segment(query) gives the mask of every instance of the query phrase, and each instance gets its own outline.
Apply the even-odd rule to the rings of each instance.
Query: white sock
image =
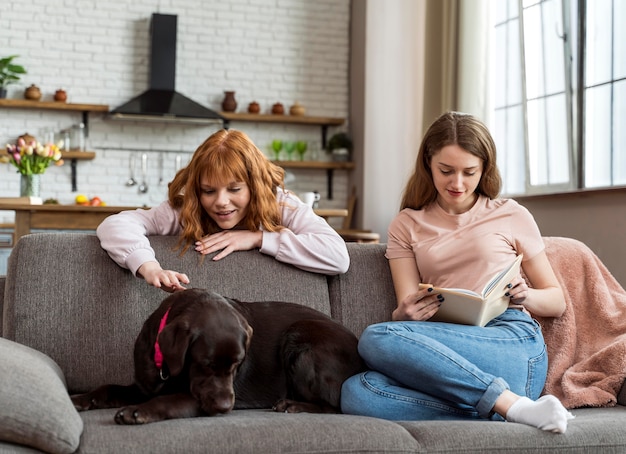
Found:
[[[565,433],[567,428],[568,420],[575,418],[561,403],[554,395],[546,395],[534,401],[526,397],[522,397],[511,406],[506,415],[506,420],[512,422],[520,423],[536,427],[542,430],[558,433]]]

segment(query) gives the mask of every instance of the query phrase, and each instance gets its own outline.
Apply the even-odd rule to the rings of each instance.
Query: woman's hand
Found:
[[[215,261],[222,259],[234,251],[238,251],[249,250],[262,247],[262,231],[257,231],[253,232],[248,230],[228,230],[209,235],[203,238],[195,243],[195,250],[204,255],[218,251],[222,251],[211,259]]]
[[[405,297],[398,303],[398,307],[392,312],[392,320],[397,321],[420,321],[430,319],[438,310],[443,300],[441,294],[432,294],[432,286],[410,294]]]
[[[185,274],[170,270],[163,270],[157,262],[147,262],[138,267],[137,274],[139,275],[149,284],[157,288],[160,288],[166,292],[171,293],[186,289],[182,284],[189,284],[189,279]]]
[[[513,304],[524,304],[524,300],[528,297],[529,293],[529,288],[525,280],[520,276],[518,276],[512,280],[509,285],[509,289],[505,295],[505,296],[510,297],[510,299]]]

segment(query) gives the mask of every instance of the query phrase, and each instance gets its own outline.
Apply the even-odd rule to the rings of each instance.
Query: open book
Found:
[[[429,320],[471,325],[484,326],[491,320],[504,312],[509,305],[510,299],[504,295],[509,290],[507,286],[513,278],[520,274],[520,268],[523,255],[521,253],[508,267],[494,276],[486,285],[480,294],[469,290],[456,288],[443,288],[433,287],[433,294],[440,294],[445,298],[437,313]],[[432,287],[430,284],[419,284],[420,289]]]

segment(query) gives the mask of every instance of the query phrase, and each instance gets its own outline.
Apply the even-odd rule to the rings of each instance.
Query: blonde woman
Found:
[[[220,260],[235,251],[258,249],[262,253],[305,270],[331,275],[347,272],[349,259],[345,242],[324,219],[316,215],[310,207],[284,188],[284,170],[267,159],[245,133],[234,130],[220,130],[209,137],[195,152],[188,166],[180,170],[170,183],[168,200],[148,210],[125,211],[107,218],[96,230],[102,246],[114,261],[151,285],[169,292],[183,290],[190,280],[182,271],[166,270],[161,267],[148,240],[148,235],[180,235],[179,245],[183,254],[192,251],[204,255],[218,252],[211,260]]]
[[[406,186],[400,212],[390,224],[387,252],[398,305],[391,315],[392,321],[368,326],[360,337],[359,352],[371,370],[350,378],[343,384],[341,402],[342,412],[400,420],[485,419],[523,423],[543,430],[564,433],[572,416],[554,395],[541,396],[546,377],[548,360],[540,325],[530,316],[560,317],[565,309],[564,295],[546,255],[541,234],[531,214],[512,199],[498,198],[501,182],[496,163],[496,147],[487,127],[473,116],[450,111],[439,117],[428,129],[419,150],[414,171]],[[445,298],[430,286],[420,290],[419,282],[430,283],[439,287],[459,287],[479,291],[490,278],[519,256],[523,254],[522,268],[531,286],[519,274],[508,283],[509,309],[482,327],[430,321]]]

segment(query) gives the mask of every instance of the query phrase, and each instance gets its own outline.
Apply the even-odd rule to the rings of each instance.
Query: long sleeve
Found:
[[[316,215],[312,209],[292,194],[278,189],[277,202],[281,208],[282,223],[285,228],[277,232],[264,231],[260,252],[273,257],[278,260],[308,271],[330,275],[345,273],[349,266],[349,257],[344,240],[324,219]],[[122,212],[108,217],[98,226],[97,233],[102,247],[117,264],[135,274],[141,265],[149,261],[158,261],[147,237],[149,235],[179,235],[181,230],[178,212],[166,201],[156,207],[146,210],[141,209]]]
[[[142,209],[124,211],[106,218],[98,227],[96,232],[102,247],[117,264],[130,270],[136,276],[137,269],[144,263],[151,261],[158,261],[147,237],[149,235],[176,235],[180,233],[180,229],[178,212],[166,201],[155,207],[148,210]]]
[[[310,206],[302,202],[292,194],[278,190],[278,202],[282,210],[282,223],[285,228],[277,232],[263,232],[261,252],[274,257],[279,261],[291,264],[299,268],[309,271],[330,275],[345,273],[349,266],[349,257],[345,242],[337,232],[322,218],[316,215]]]

